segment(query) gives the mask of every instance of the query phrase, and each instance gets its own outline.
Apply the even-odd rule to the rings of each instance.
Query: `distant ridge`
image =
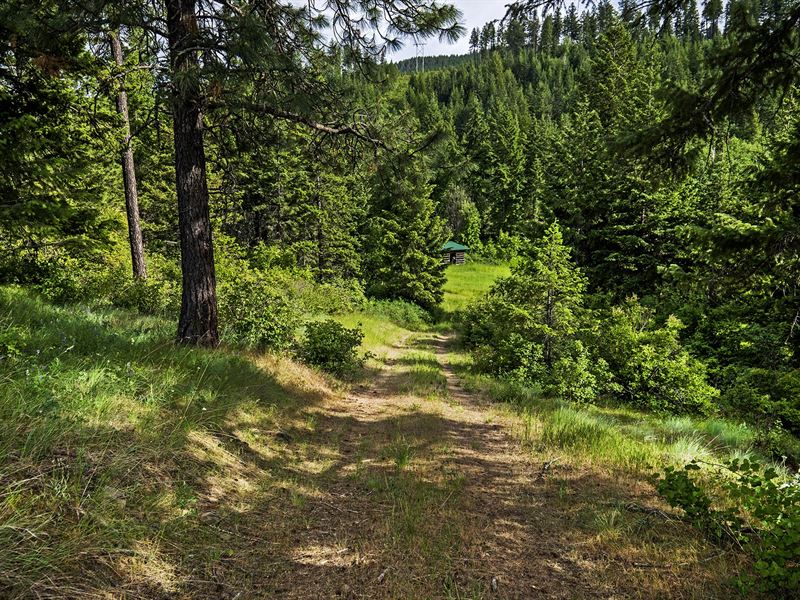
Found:
[[[435,70],[457,66],[469,62],[479,56],[478,54],[459,54],[457,55],[446,55],[426,56],[424,59],[424,65],[425,71]],[[409,73],[416,71],[418,62],[420,66],[419,70],[422,71],[422,58],[411,57],[392,64],[396,66],[400,72]]]

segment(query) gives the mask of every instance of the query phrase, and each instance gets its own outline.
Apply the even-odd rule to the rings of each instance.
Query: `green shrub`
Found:
[[[756,368],[743,369],[732,365],[725,370],[726,383],[723,389],[722,404],[733,413],[745,415],[748,419],[761,423],[767,429],[775,423],[796,435],[800,435],[800,369],[794,369],[781,371],[772,369]]]
[[[342,376],[363,366],[364,357],[359,355],[358,351],[364,336],[360,329],[346,327],[336,321],[330,320],[307,323],[304,337],[297,351],[298,356],[305,362],[319,367],[328,372]]]
[[[800,591],[800,477],[796,476],[793,480],[781,482],[776,471],[770,467],[762,472],[756,462],[732,460],[724,465],[721,470],[705,474],[711,488],[719,492],[713,497],[695,481],[693,475],[700,471],[700,467],[695,461],[680,469],[667,467],[657,486],[659,492],[671,506],[681,508],[692,523],[720,543],[732,542],[743,548],[753,556],[756,579],[748,583],[773,596],[795,597]]]
[[[145,280],[134,279],[128,272],[118,268],[109,281],[108,299],[115,307],[133,309],[145,314],[155,315],[170,312],[177,312],[180,306],[180,278],[169,280],[164,279],[160,272],[153,273]]]
[[[222,335],[223,340],[249,348],[264,350],[280,350],[290,347],[294,339],[295,331],[299,324],[299,313],[286,297],[275,292],[262,282],[250,280],[241,280],[233,284],[220,287],[220,311]]]
[[[679,335],[682,325],[676,317],[670,317],[662,327],[655,326],[653,312],[639,305],[635,299],[630,299],[622,306],[614,307],[602,324],[593,347],[596,356],[605,361],[612,375],[606,386],[606,393],[639,408],[680,414],[689,413],[707,414],[713,410],[719,394],[717,390],[707,383],[706,369],[703,363],[689,355],[686,349],[681,346]]]
[[[570,402],[591,402],[597,395],[597,379],[591,369],[590,358],[588,353],[580,341],[574,341],[568,352],[564,352],[555,363],[553,367],[552,378],[553,382],[552,387],[556,395]]]
[[[363,288],[357,280],[343,280],[320,283],[309,278],[294,276],[286,285],[299,306],[307,312],[315,314],[340,314],[355,311],[364,305],[366,301]]]

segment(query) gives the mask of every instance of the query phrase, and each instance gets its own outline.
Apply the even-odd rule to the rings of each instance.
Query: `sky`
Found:
[[[448,2],[456,5],[463,13],[462,22],[467,32],[455,43],[440,42],[437,38],[427,40],[424,49],[425,56],[432,56],[444,54],[466,54],[469,50],[469,35],[474,27],[480,27],[490,20],[503,18],[506,10],[506,6],[511,0],[448,0]],[[393,62],[416,56],[416,49],[411,39],[404,40],[405,47],[400,50],[391,54],[386,58]]]

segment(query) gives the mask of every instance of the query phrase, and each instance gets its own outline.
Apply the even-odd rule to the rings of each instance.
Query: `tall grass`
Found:
[[[441,307],[445,313],[451,315],[466,308],[472,302],[489,291],[494,283],[499,278],[510,275],[510,266],[503,264],[494,264],[475,262],[468,262],[462,265],[451,265],[447,267],[446,280],[444,287],[444,299]]]
[[[125,311],[78,306],[55,307],[16,287],[0,288],[0,546],[0,587],[3,597],[56,594],[63,585],[65,595],[76,595],[92,582],[86,577],[91,565],[112,564],[117,556],[135,556],[138,548],[158,547],[160,540],[200,545],[211,532],[200,524],[192,507],[193,489],[227,471],[213,437],[251,419],[263,430],[278,428],[279,411],[314,401],[324,384],[310,380],[312,372],[293,374],[278,367],[278,359],[257,359],[229,350],[209,351],[176,347],[173,343],[173,322]]]
[[[412,335],[412,331],[378,316],[365,312],[359,312],[334,316],[332,317],[347,327],[359,327],[364,334],[362,345],[363,349],[373,354],[380,359],[385,359],[390,352],[397,347],[400,342]]]
[[[649,473],[668,464],[682,465],[693,460],[714,461],[746,456],[768,461],[767,456],[760,456],[755,446],[756,432],[745,424],[718,418],[667,417],[623,407],[570,404],[542,394],[540,389],[471,373],[471,364],[468,358],[461,357],[454,363],[467,389],[480,393],[509,407],[520,415],[519,436],[524,444],[542,452],[565,456],[640,473]]]

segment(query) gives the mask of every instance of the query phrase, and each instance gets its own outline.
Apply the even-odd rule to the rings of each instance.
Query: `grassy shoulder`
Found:
[[[291,513],[294,500],[314,492],[296,473],[306,463],[327,461],[332,449],[305,443],[314,430],[313,407],[336,393],[328,379],[285,358],[226,350],[210,351],[174,347],[174,323],[121,310],[100,310],[85,306],[56,307],[18,288],[0,288],[0,482],[0,548],[0,586],[9,597],[101,595],[122,581],[124,590],[151,597],[176,590],[186,583],[187,561],[203,573],[234,549],[231,531],[239,520],[270,501]]]

